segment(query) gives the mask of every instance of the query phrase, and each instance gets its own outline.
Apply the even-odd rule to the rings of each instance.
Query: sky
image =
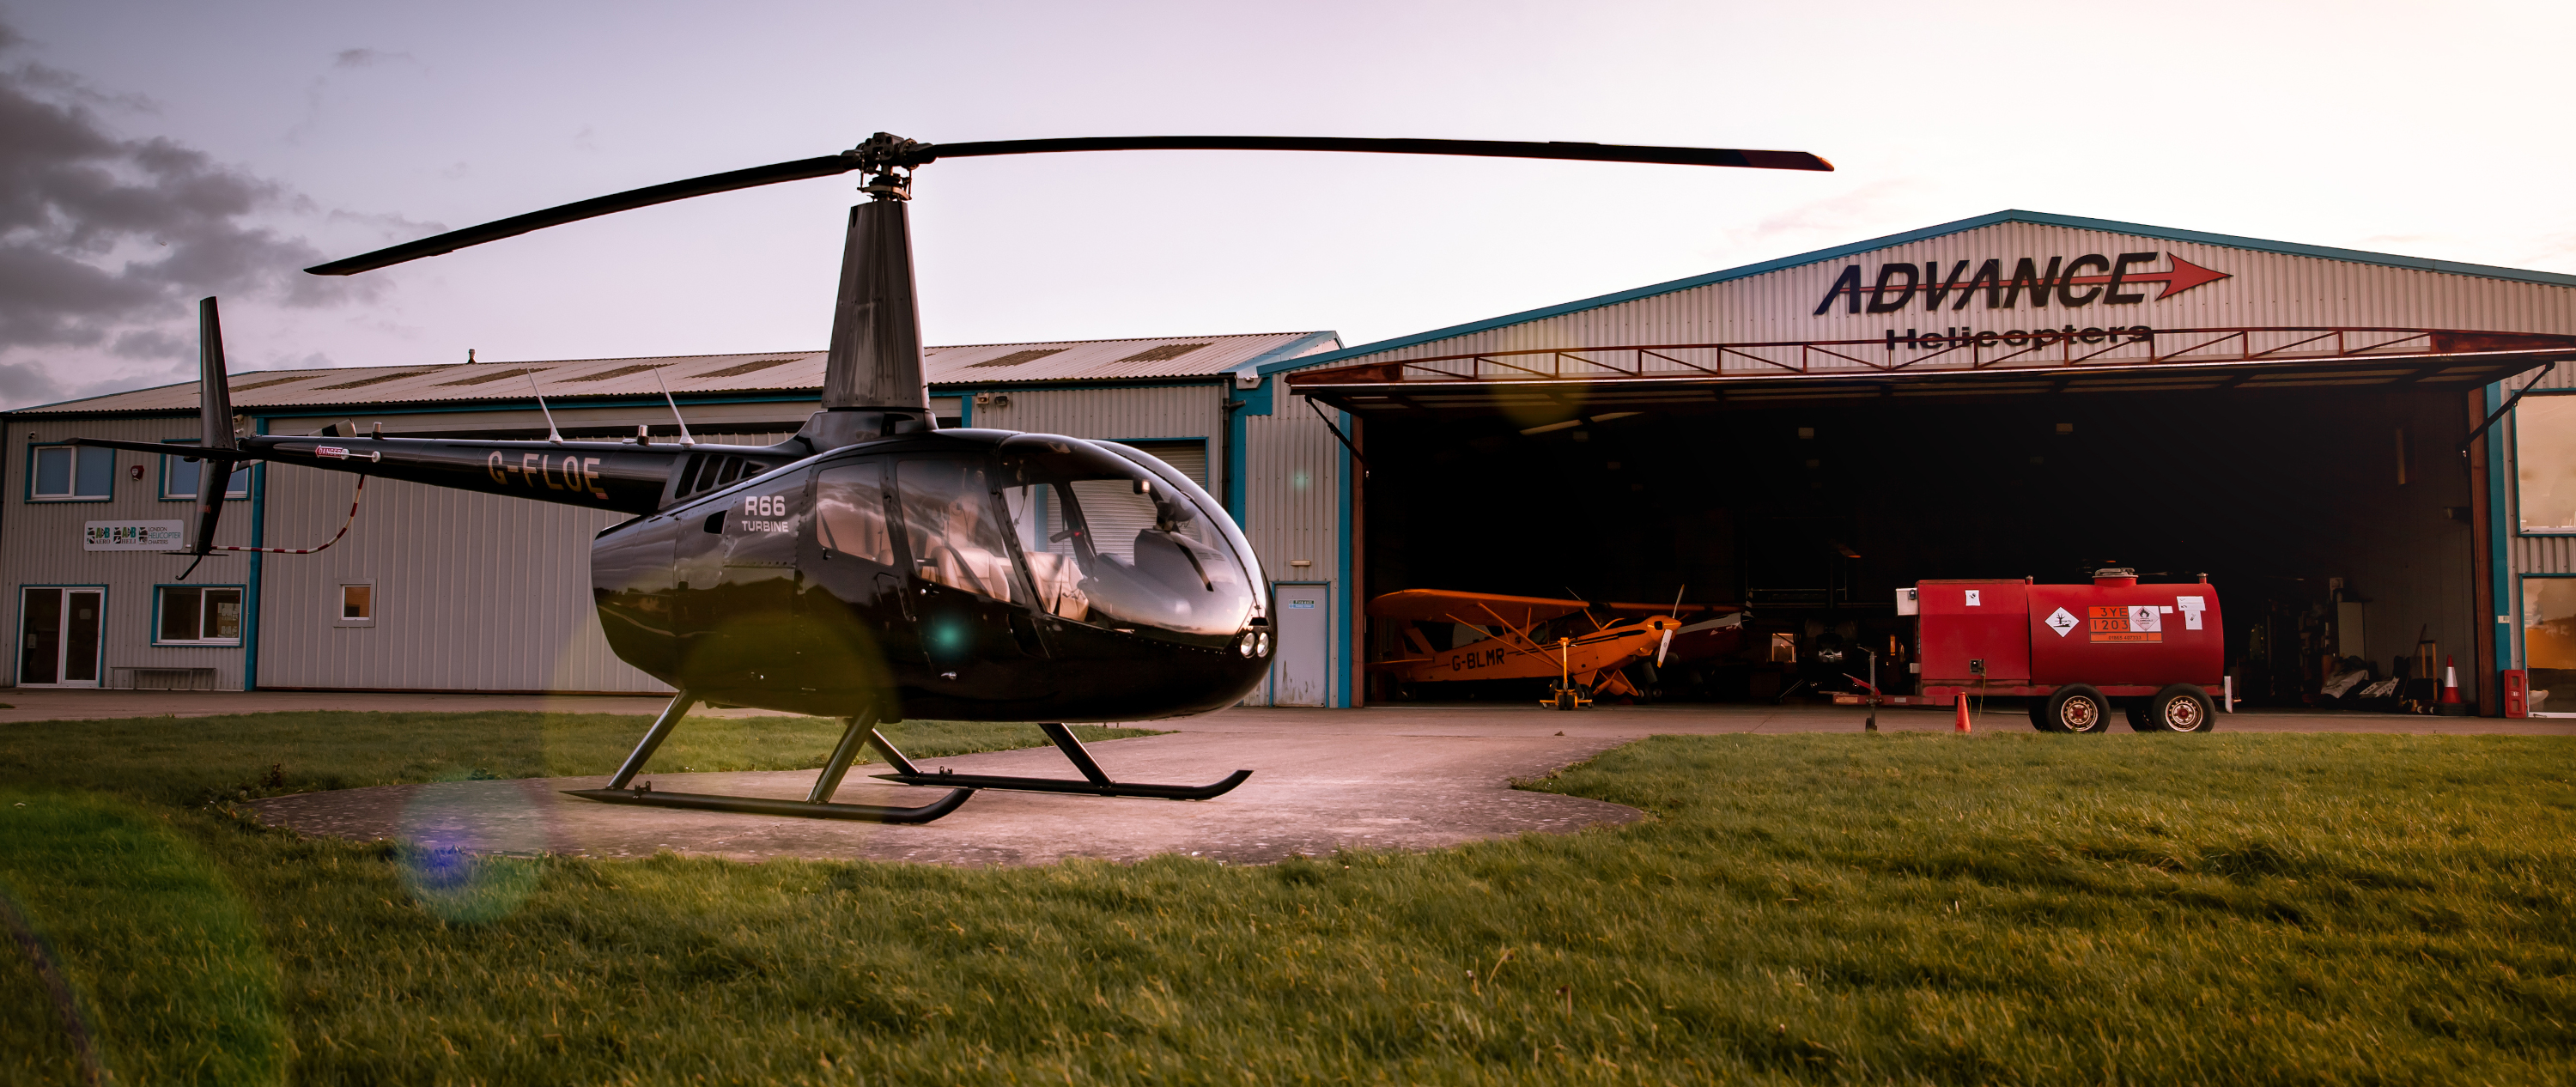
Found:
[[[2513,267],[2576,273],[2576,145],[2558,131],[2560,50],[2576,33],[2576,5],[2533,3],[1878,2],[1149,2],[311,3],[0,0],[0,409],[166,383],[192,375],[195,298],[220,295],[231,370],[629,356],[821,349],[855,175],[768,187],[615,215],[343,280],[304,276],[305,264],[643,184],[837,152],[880,130],[930,142],[1093,135],[1262,134],[1551,140],[1808,150],[1837,164],[1835,174],[1638,165],[1245,152],[1140,152],[955,160],[921,170],[912,211],[925,341],[950,344],[1332,329],[1356,344],[2013,208]]]

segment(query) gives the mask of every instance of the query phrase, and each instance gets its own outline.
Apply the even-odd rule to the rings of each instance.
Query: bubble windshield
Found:
[[[1237,557],[1225,531],[1211,522],[1222,516],[1195,487],[1184,488],[1150,469],[1086,441],[1026,435],[1003,445],[999,488],[1020,551],[1027,558],[1039,608],[1063,618],[1126,630],[1140,629],[1226,639],[1240,631],[1258,604],[1247,562]]]

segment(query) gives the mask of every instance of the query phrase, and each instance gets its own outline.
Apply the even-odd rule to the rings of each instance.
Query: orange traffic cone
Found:
[[[2452,657],[2445,655],[2445,674],[2435,713],[2443,715],[2465,715],[2468,711],[2461,699],[2456,679],[2456,670]]]
[[[1959,733],[1968,733],[1972,731],[1969,702],[1968,696],[1963,692],[1956,697],[1956,716],[1954,730]]]

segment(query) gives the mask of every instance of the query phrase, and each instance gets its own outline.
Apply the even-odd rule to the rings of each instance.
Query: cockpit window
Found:
[[[918,578],[997,599],[1026,603],[1017,589],[1006,536],[992,504],[992,489],[984,463],[961,459],[906,459],[897,463],[896,480],[911,560]]]
[[[896,564],[881,488],[882,465],[875,460],[824,468],[817,477],[816,504],[821,542],[833,551],[889,566]]]
[[[1012,534],[1027,559],[1041,609],[1062,617],[1121,629],[1147,628],[1189,635],[1230,637],[1240,630],[1258,600],[1244,571],[1197,498],[1142,466],[1084,442],[1029,436],[1007,442],[1002,459],[1002,492]]]

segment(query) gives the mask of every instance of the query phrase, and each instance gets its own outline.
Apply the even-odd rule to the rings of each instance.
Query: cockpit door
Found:
[[[812,521],[800,544],[798,562],[808,581],[806,614],[813,620],[818,638],[816,651],[831,658],[825,669],[841,674],[843,686],[887,687],[891,671],[917,670],[926,663],[916,631],[917,611],[904,579],[903,564],[894,540],[894,503],[885,479],[887,461],[872,458],[826,464],[815,473]]]
[[[673,511],[678,530],[674,558],[676,610],[682,645],[683,673],[691,687],[713,692],[740,687],[777,691],[811,688],[801,657],[804,648],[795,543],[809,514],[806,471],[771,473]]]
[[[967,697],[1019,698],[1029,694],[1017,688],[1045,681],[1041,675],[1011,665],[1049,655],[1029,610],[1031,595],[1010,544],[999,496],[983,459],[946,456],[901,458],[894,466],[908,581],[918,617],[922,649],[940,683],[956,683]]]

